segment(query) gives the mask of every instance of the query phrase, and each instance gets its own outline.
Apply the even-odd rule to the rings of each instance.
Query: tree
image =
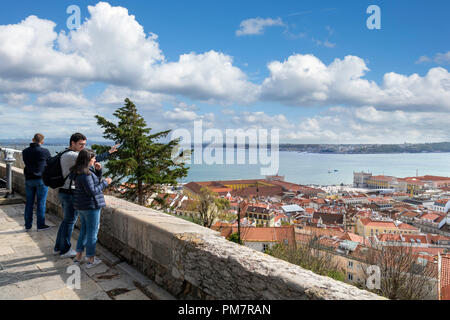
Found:
[[[203,226],[210,228],[216,219],[223,215],[225,211],[230,208],[230,204],[228,199],[223,198],[219,198],[217,193],[215,193],[205,186],[200,189],[200,193],[198,197],[197,210],[200,216],[200,220],[203,222]]]
[[[117,125],[96,114],[97,124],[104,129],[103,137],[121,144],[117,151],[113,153],[105,166],[107,170],[107,175],[113,178],[113,186],[121,185],[125,190],[123,197],[128,200],[137,201],[140,205],[144,205],[149,197],[157,192],[161,192],[163,185],[176,185],[179,179],[186,176],[188,171],[183,161],[186,155],[182,152],[176,153],[179,147],[179,139],[172,140],[167,143],[157,142],[169,134],[171,130],[164,131],[153,134],[150,133],[151,129],[146,127],[146,123],[143,117],[139,115],[133,102],[126,98],[124,106],[116,110],[113,114],[119,120]],[[104,152],[110,147],[94,145],[93,149],[98,153]],[[176,158],[171,157],[177,154]]]
[[[227,240],[243,245],[243,241],[239,239],[239,236],[237,232],[235,232],[231,234],[230,235]]]
[[[437,277],[436,266],[424,260],[420,260],[418,255],[413,252],[411,246],[380,246],[372,246],[367,252],[365,258],[368,265],[375,265],[379,267],[381,272],[380,284],[380,288],[373,291],[393,300],[420,300],[425,298],[429,295],[433,288],[433,278]],[[368,275],[367,267],[363,267],[364,273]]]
[[[339,268],[337,261],[332,254],[323,249],[319,243],[319,237],[316,235],[311,235],[307,241],[296,245],[286,244],[282,242],[278,243],[270,248],[266,249],[266,253],[275,257],[300,266],[304,268],[312,271],[318,274],[326,276],[342,281],[345,279],[345,276]]]

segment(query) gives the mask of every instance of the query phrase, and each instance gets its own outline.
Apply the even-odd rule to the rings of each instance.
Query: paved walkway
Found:
[[[85,263],[81,265],[81,274],[80,289],[71,288],[65,283],[69,278],[73,279],[74,272],[66,269],[73,265],[72,258],[62,259],[57,255],[53,255],[53,249],[60,220],[55,216],[47,214],[46,223],[54,228],[40,232],[36,231],[35,220],[31,232],[24,232],[24,204],[0,205],[0,300],[11,299],[66,300],[138,300],[159,299],[174,299],[170,295],[125,262],[123,262],[100,245],[97,245],[97,255],[104,263],[90,269],[85,268]],[[71,247],[76,247],[77,230],[75,229]]]

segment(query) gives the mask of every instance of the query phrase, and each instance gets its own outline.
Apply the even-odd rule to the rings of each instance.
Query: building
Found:
[[[367,196],[363,194],[357,194],[359,195],[355,195],[343,196],[340,198],[344,204],[349,205],[364,204],[368,204],[369,202],[369,200]]]
[[[286,205],[281,207],[283,211],[283,213],[287,215],[290,218],[294,217],[300,214],[302,215],[305,211],[303,208],[296,204],[289,204],[291,205]]]
[[[372,173],[357,172],[353,172],[353,187],[358,188],[367,188],[367,181],[372,175]]]
[[[295,235],[294,226],[283,226],[279,227],[242,227],[240,232],[241,236],[241,240],[243,241],[244,245],[253,249],[261,252],[265,252],[269,248],[273,246],[278,243],[295,246],[296,244],[295,239]],[[222,236],[228,238],[230,234],[237,232],[239,230],[235,227],[225,227],[220,230]]]
[[[220,181],[196,182],[191,182],[184,185],[184,190],[192,196],[200,194],[201,187],[205,187],[216,193],[220,196],[225,196],[229,195],[234,197],[237,196],[245,198],[265,197],[269,197],[283,194],[283,188],[279,185],[273,183],[263,179],[254,179],[250,180],[242,180]]]
[[[273,216],[270,211],[269,206],[270,205],[260,204],[250,204],[247,209],[246,214],[246,216],[256,222],[257,225],[263,225],[268,226],[269,223]]]
[[[407,188],[407,183],[403,180],[392,176],[378,175],[376,176],[372,176],[370,177],[366,180],[367,184],[367,188],[374,189],[392,189],[397,192],[406,192]]]
[[[433,210],[436,211],[442,212],[444,213],[446,205],[450,200],[450,199],[438,199],[440,200],[436,200],[433,204]]]
[[[417,234],[421,231],[419,229],[413,226],[406,224],[399,223],[398,225],[392,221],[374,220],[371,218],[362,218],[357,220],[356,227],[356,233],[362,236],[366,237],[379,235],[384,234]]]
[[[438,258],[438,288],[439,292],[438,295],[439,296],[439,300],[450,300],[450,254],[445,254],[447,255],[439,255]]]

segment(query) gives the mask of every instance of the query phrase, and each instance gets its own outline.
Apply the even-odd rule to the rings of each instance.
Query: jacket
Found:
[[[42,178],[42,174],[46,166],[46,162],[51,156],[51,155],[48,149],[41,147],[41,145],[37,143],[31,143],[30,146],[22,151],[23,160],[25,165],[24,171],[25,179],[28,180],[34,180]]]
[[[103,191],[108,185],[105,180],[101,181],[102,174],[102,170],[95,171],[90,167],[91,174],[89,175],[84,174],[78,175],[71,174],[69,178],[73,179],[75,183],[75,189],[73,194],[74,198],[74,210],[88,210],[99,209],[106,206],[104,198]]]
[[[70,173],[70,168],[75,165],[79,152],[74,151],[71,151],[64,153],[61,157],[60,161],[61,165],[62,173],[64,177],[68,177]],[[97,156],[96,157],[97,162],[101,162],[107,160],[110,155],[108,151]],[[73,183],[71,189],[70,186],[70,180],[71,179],[67,178],[64,185],[59,189],[63,189],[68,190],[72,189],[72,191],[75,187]]]

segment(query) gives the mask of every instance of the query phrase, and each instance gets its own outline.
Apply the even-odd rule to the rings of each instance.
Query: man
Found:
[[[71,239],[74,227],[77,221],[78,215],[73,205],[73,191],[75,188],[75,183],[68,178],[60,189],[59,187],[58,195],[64,214],[64,218],[59,228],[54,249],[54,254],[60,254],[60,258],[70,258],[75,257],[76,251],[71,248]],[[74,166],[79,152],[85,148],[87,139],[82,133],[74,133],[70,139],[70,146],[61,157],[61,167],[63,176],[68,177],[70,172],[70,168]],[[110,154],[116,151],[119,144],[114,146],[107,152],[96,157],[98,162],[106,160]],[[96,167],[101,167],[100,164],[96,163]]]
[[[37,132],[32,140],[30,146],[22,151],[23,160],[25,164],[24,173],[25,177],[26,199],[26,203],[24,216],[25,222],[25,229],[27,232],[31,230],[32,226],[34,203],[37,197],[37,206],[36,210],[37,222],[37,231],[42,231],[51,228],[45,224],[46,199],[47,197],[48,187],[44,185],[42,178],[42,174],[46,165],[47,159],[51,157],[49,150],[40,146],[44,143],[44,136]]]

